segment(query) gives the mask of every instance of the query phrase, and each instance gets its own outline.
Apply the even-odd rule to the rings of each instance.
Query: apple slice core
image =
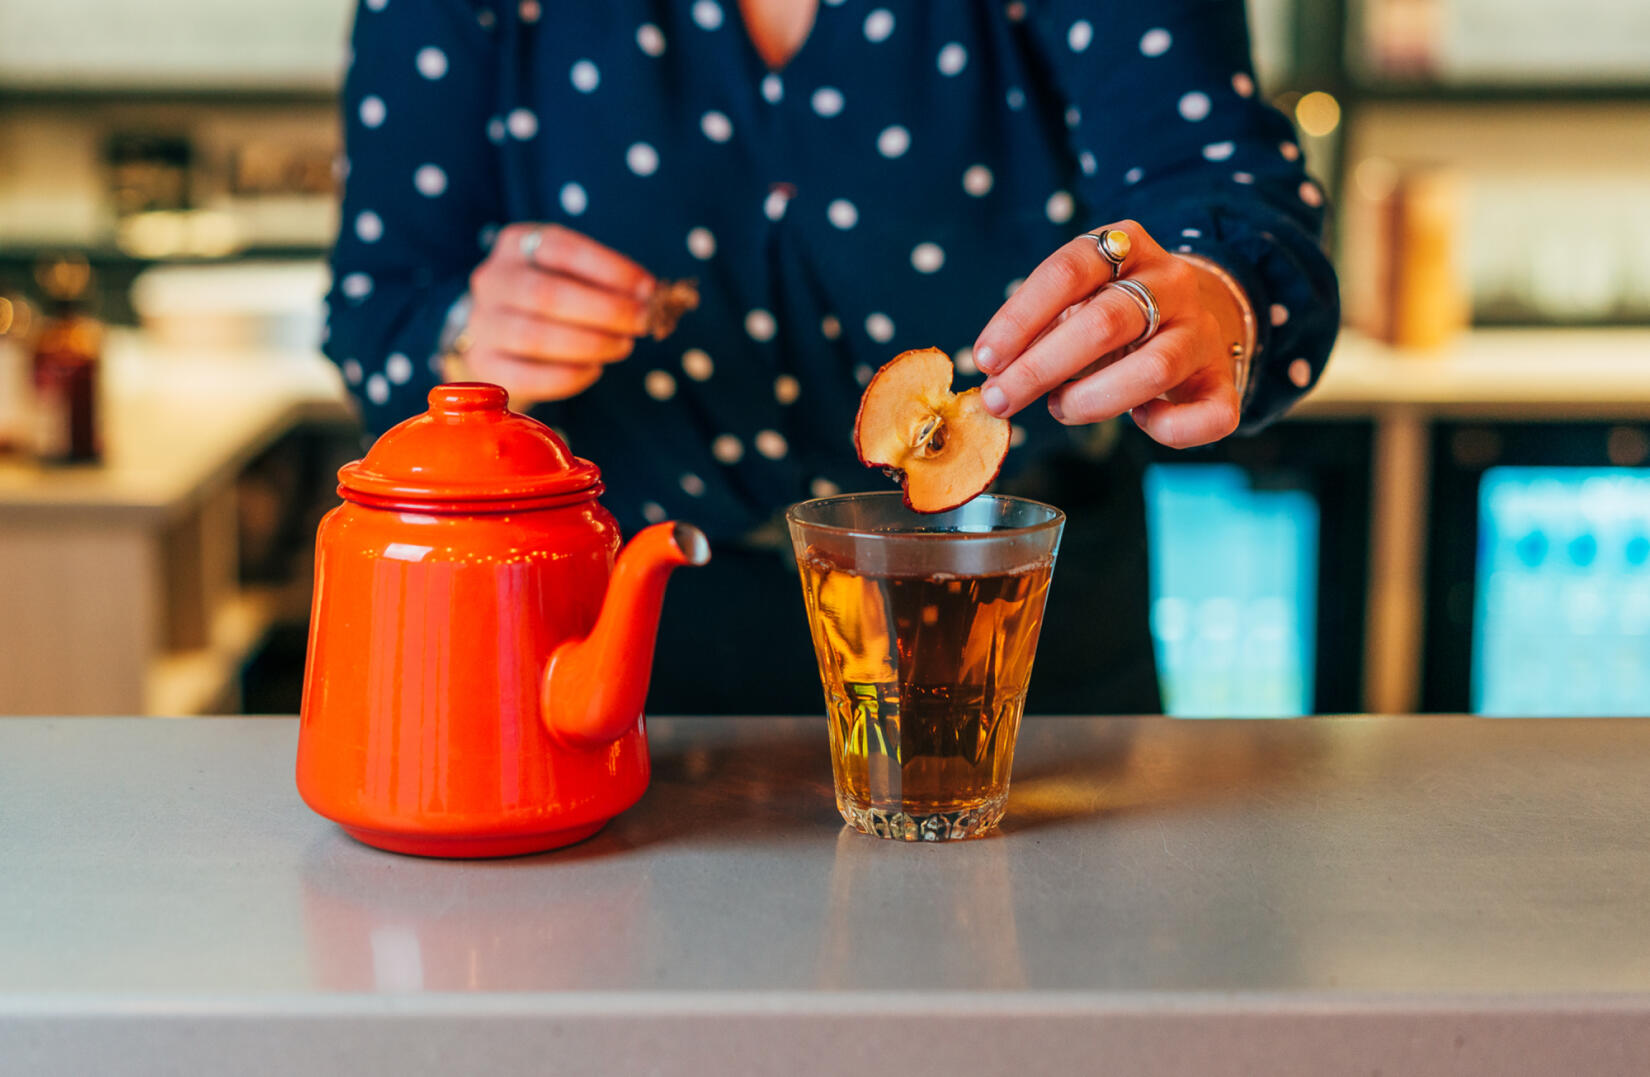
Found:
[[[1009,447],[1010,423],[987,412],[976,388],[958,394],[950,391],[955,367],[945,352],[931,348],[904,352],[890,360],[873,376],[862,397],[855,427],[856,448],[864,465],[889,469],[902,483],[907,505],[917,512],[934,513],[957,508],[985,490],[998,474]]]

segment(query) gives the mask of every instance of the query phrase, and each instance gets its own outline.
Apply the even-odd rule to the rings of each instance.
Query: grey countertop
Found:
[[[642,802],[585,844],[536,857],[468,863],[411,859],[362,847],[304,807],[293,788],[294,720],[0,719],[0,1073],[637,1073],[1052,1072],[1454,1074],[1644,1073],[1650,1056],[1650,721],[1508,721],[1423,717],[1227,722],[1126,719],[1030,719],[1022,735],[1008,817],[999,836],[942,847],[885,842],[845,830],[832,802],[822,719],[653,720],[654,783]]]

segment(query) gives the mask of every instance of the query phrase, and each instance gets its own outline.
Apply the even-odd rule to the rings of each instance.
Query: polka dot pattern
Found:
[[[764,309],[758,308],[748,312],[745,321],[745,329],[750,338],[758,342],[766,343],[773,340],[777,332],[777,323],[772,313]]]
[[[430,198],[438,197],[446,191],[448,181],[445,171],[435,164],[424,164],[415,170],[413,180],[415,187],[420,194]]]
[[[878,152],[884,157],[892,159],[902,157],[910,147],[910,133],[904,126],[894,125],[886,128],[879,134],[877,141]]]
[[[540,0],[480,0],[465,9],[475,22],[416,20],[404,0],[363,0],[359,32],[387,35],[352,59],[344,115],[357,175],[349,181],[327,349],[376,430],[419,409],[426,380],[443,372],[420,327],[386,314],[451,268],[429,264],[428,229],[453,228],[453,258],[478,258],[494,247],[501,223],[521,217],[566,221],[668,276],[698,277],[704,304],[681,323],[677,348],[641,340],[634,360],[597,384],[607,428],[573,408],[563,418],[584,453],[604,462],[614,507],[627,529],[691,508],[713,525],[731,504],[759,519],[773,499],[832,495],[860,469],[841,444],[814,444],[813,433],[850,422],[856,391],[896,347],[949,343],[960,379],[979,378],[972,350],[953,335],[971,327],[933,319],[952,297],[1012,295],[1023,279],[1003,283],[1003,272],[1025,271],[1077,229],[1091,193],[1127,185],[1141,216],[1161,212],[1159,179],[1208,199],[1183,222],[1162,225],[1180,251],[1213,236],[1265,287],[1268,345],[1258,359],[1251,408],[1258,416],[1309,383],[1321,363],[1315,342],[1329,338],[1316,301],[1314,238],[1291,222],[1324,203],[1294,139],[1256,143],[1259,95],[1239,41],[1223,41],[1181,7],[1141,5],[1099,16],[1077,4],[1033,10],[1024,0],[918,9],[883,0],[822,0],[818,33],[833,45],[829,69],[809,50],[780,74],[754,64],[730,0],[617,0],[559,11],[552,34]],[[510,25],[530,71],[493,114],[459,109],[477,75],[489,77],[484,48],[503,48]],[[496,162],[475,160],[475,145],[533,162],[544,185],[517,208],[484,182]],[[656,433],[667,452],[626,462],[613,418]],[[1050,69],[1032,85],[1017,65],[996,63],[1004,40],[1032,46]],[[1095,90],[1099,64],[1127,79],[1142,109],[1122,109]],[[756,150],[770,129],[795,131],[794,147],[764,160]],[[1258,195],[1297,202],[1295,215],[1250,215]],[[1012,444],[1045,444],[1043,423],[1013,424]],[[1143,109],[1168,118],[1137,128],[1125,122]],[[803,282],[764,299],[767,280]],[[980,222],[1016,221],[1008,238]],[[670,102],[647,90],[670,82]],[[1294,256],[1266,258],[1280,244]]]
[[[714,257],[717,248],[715,237],[709,229],[702,227],[695,227],[688,232],[686,242],[689,252],[696,258],[703,261]]]

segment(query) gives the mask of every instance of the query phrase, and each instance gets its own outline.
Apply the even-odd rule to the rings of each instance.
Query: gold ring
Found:
[[[1110,281],[1117,280],[1124,262],[1128,257],[1132,248],[1132,240],[1128,233],[1120,229],[1105,229],[1093,232],[1083,233],[1083,238],[1093,239],[1098,252],[1111,267]]]

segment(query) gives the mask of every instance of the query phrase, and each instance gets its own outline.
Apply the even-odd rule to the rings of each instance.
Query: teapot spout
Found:
[[[571,746],[592,747],[602,746],[637,728],[648,691],[658,623],[666,583],[671,572],[681,565],[704,565],[710,558],[709,542],[698,528],[680,522],[655,524],[638,533],[618,556],[594,629],[583,639],[564,642],[551,655],[542,678],[541,713],[553,737]]]

